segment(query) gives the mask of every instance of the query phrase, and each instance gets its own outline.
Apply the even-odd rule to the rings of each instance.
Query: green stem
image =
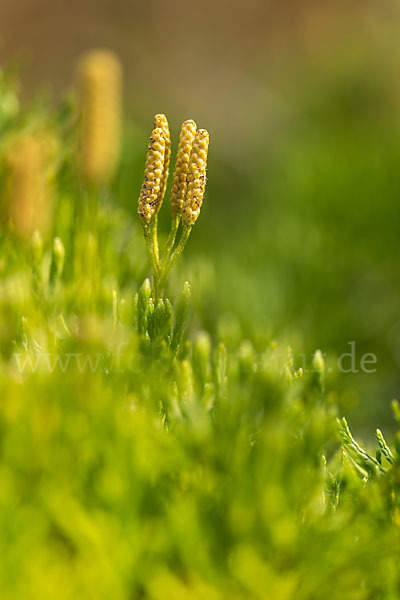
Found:
[[[148,224],[143,225],[145,241],[150,256],[153,278],[153,296],[156,302],[160,296],[159,291],[159,286],[161,271],[159,257],[159,253],[157,229],[157,215],[155,215],[154,219]]]
[[[151,225],[143,224],[144,236],[146,244],[150,258],[153,275],[154,281],[158,274],[158,264],[155,252],[154,245],[154,234],[151,230]]]
[[[80,291],[81,299],[81,310],[88,312],[94,311],[100,288],[99,279],[98,247],[100,243],[100,233],[98,216],[100,203],[101,191],[99,186],[87,184],[85,190],[86,199],[82,213],[78,231],[79,235],[74,238],[79,241],[76,250],[76,259],[79,272],[83,284]]]
[[[158,237],[157,233],[158,227],[158,216],[156,213],[153,219],[150,224],[150,228],[155,258],[157,265],[157,269],[159,266],[159,254]]]
[[[90,231],[97,237],[98,231],[98,218],[99,200],[100,192],[98,187],[94,186],[88,186],[86,189],[87,202],[86,203],[86,229]]]

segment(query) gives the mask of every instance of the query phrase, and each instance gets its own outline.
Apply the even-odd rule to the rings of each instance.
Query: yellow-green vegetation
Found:
[[[55,109],[34,105],[21,111],[12,80],[0,76],[0,175],[2,210],[0,250],[0,599],[40,600],[91,598],[110,600],[155,600],[374,599],[397,600],[400,595],[398,556],[400,549],[400,443],[397,435],[392,448],[378,429],[375,453],[356,442],[345,420],[337,421],[336,394],[327,387],[324,357],[318,349],[300,370],[290,348],[264,336],[242,336],[233,317],[212,328],[197,307],[201,304],[201,285],[170,278],[199,214],[205,190],[208,133],[186,120],[182,126],[171,187],[171,230],[166,236],[156,218],[167,190],[171,137],[165,115],[155,117],[146,161],[142,147],[138,154],[146,176],[141,190],[126,185],[125,167],[137,159],[127,143],[119,165],[121,74],[117,59],[105,51],[97,51],[82,60],[77,93],[62,100]],[[400,427],[400,408],[393,403],[394,418]]]

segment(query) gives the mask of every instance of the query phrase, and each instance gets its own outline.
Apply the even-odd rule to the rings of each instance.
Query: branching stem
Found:
[[[176,248],[172,254],[169,260],[165,265],[160,275],[159,290],[162,294],[164,289],[170,273],[172,269],[179,257],[182,253],[184,249],[192,229],[192,227],[185,225],[183,228],[180,240]]]
[[[175,242],[176,236],[179,226],[180,219],[180,215],[174,215],[172,218],[171,227],[167,242],[164,250],[160,268],[161,272],[165,269],[166,266]]]
[[[187,225],[183,225],[182,233],[178,243],[174,251],[172,253],[180,221],[180,216],[178,215],[173,217],[169,236],[160,262],[157,228],[157,216],[148,224],[143,224],[144,234],[146,244],[150,258],[153,277],[153,283],[154,289],[153,294],[155,302],[162,298],[169,275],[172,269],[185,247],[187,241],[191,232],[192,227]]]

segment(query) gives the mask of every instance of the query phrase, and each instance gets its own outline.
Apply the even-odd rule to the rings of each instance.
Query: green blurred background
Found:
[[[128,149],[116,186],[116,200],[135,211],[153,113],[166,112],[175,142],[183,119],[192,118],[211,133],[207,198],[202,213],[177,277],[191,278],[202,323],[228,341],[240,336],[251,337],[261,346],[274,338],[290,342],[298,357],[321,347],[331,368],[327,385],[338,392],[358,429],[372,434],[375,426],[391,428],[390,400],[398,395],[400,350],[400,56],[397,51],[400,31],[400,4],[394,0],[364,1],[249,0],[245,2],[206,0],[200,3],[184,1],[80,0],[2,0],[0,7],[1,64],[16,62],[21,70],[23,93],[26,99],[47,88],[54,98],[74,81],[76,60],[83,51],[101,45],[115,50],[123,61],[126,84],[126,145]],[[376,354],[376,373],[340,373],[336,367],[336,357],[349,350],[349,342],[355,341],[357,366],[364,352]]]

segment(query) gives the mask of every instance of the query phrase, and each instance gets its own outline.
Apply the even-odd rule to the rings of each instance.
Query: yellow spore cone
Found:
[[[209,142],[209,134],[204,128],[197,131],[193,143],[192,150],[187,178],[187,191],[183,209],[182,218],[183,223],[188,227],[192,227],[198,218],[202,204],[205,190],[206,180],[206,171],[207,157]]]
[[[4,215],[6,219],[12,226],[20,237],[27,239],[31,237],[36,229],[45,233],[49,226],[52,214],[52,207],[49,176],[49,157],[44,138],[30,134],[26,134],[11,142],[4,155],[5,176],[4,203]]]
[[[121,134],[122,92],[122,68],[119,60],[113,52],[106,50],[93,50],[84,55],[78,66],[78,78],[81,116],[80,133],[79,165],[83,176],[90,185],[99,185],[107,183],[111,178],[116,168],[120,152]]]
[[[147,225],[150,223],[160,206],[160,194],[162,187],[164,168],[165,148],[166,144],[164,134],[162,128],[155,128],[152,132],[149,143],[146,161],[144,179],[139,197],[138,208],[138,214],[143,223]]]
[[[192,120],[187,120],[182,124],[173,179],[171,195],[171,210],[173,215],[181,215],[183,209],[187,186],[187,177],[192,149],[192,145],[196,134],[196,123]]]
[[[157,114],[154,118],[153,129],[159,128],[163,131],[165,142],[164,168],[161,182],[161,186],[159,198],[158,210],[159,210],[163,201],[165,194],[168,180],[169,172],[169,168],[171,152],[171,144],[169,126],[167,118],[164,114]]]

